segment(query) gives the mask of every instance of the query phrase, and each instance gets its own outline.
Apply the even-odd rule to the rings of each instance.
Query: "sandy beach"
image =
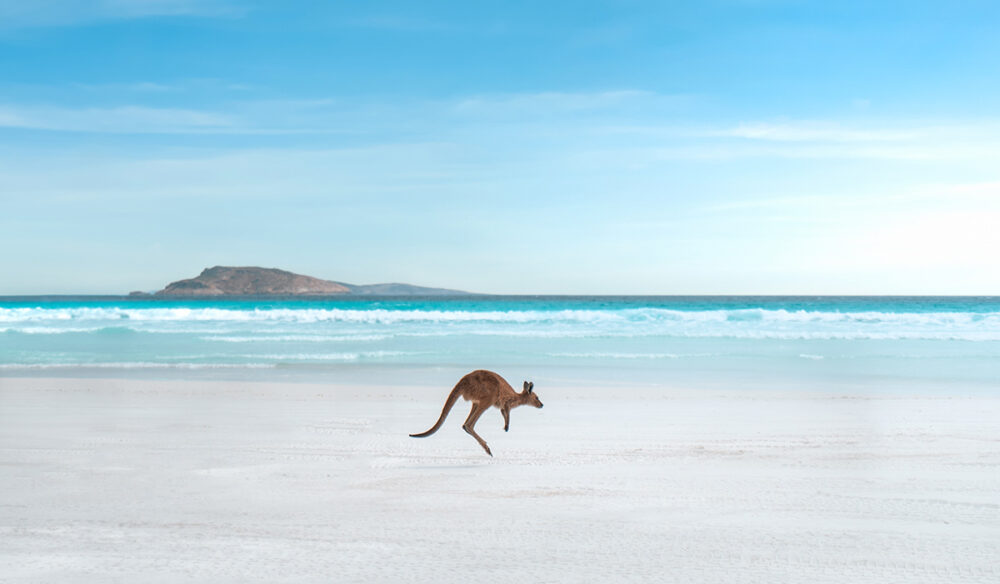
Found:
[[[535,387],[547,407],[512,411],[510,433],[504,433],[499,411],[486,412],[477,428],[495,453],[490,459],[460,427],[467,410],[461,401],[438,434],[422,440],[407,437],[432,425],[450,386],[340,386],[304,383],[56,378],[0,378],[0,572],[5,582],[887,582],[1000,582],[1000,397],[930,393],[881,396],[795,391],[730,393],[667,387]]]

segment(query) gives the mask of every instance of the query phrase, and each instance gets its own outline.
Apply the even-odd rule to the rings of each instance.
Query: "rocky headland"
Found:
[[[217,266],[204,269],[197,277],[173,282],[154,294],[158,296],[204,297],[231,296],[328,296],[353,295],[463,295],[467,292],[394,283],[390,284],[355,285],[319,279],[274,268]]]

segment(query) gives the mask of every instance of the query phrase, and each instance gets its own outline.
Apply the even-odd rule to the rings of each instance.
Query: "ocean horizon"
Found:
[[[934,296],[508,296],[473,295],[448,297],[292,297],[178,298],[118,296],[0,296],[0,375],[196,376],[374,382],[419,376],[433,380],[477,368],[569,383],[642,383],[670,385],[761,388],[783,386],[843,389],[870,385],[874,390],[942,386],[990,388],[1000,379],[1000,297]]]

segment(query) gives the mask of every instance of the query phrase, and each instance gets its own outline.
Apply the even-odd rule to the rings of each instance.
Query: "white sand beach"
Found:
[[[461,401],[439,433],[423,440],[406,436],[433,424],[450,386],[382,387],[263,382],[0,378],[0,573],[4,582],[825,582],[999,582],[1000,571],[1000,398],[928,392],[880,397],[795,391],[726,393],[663,387],[536,387],[545,409],[516,408],[506,434],[498,410],[485,414],[477,428],[495,453],[490,459],[460,427],[468,408]]]

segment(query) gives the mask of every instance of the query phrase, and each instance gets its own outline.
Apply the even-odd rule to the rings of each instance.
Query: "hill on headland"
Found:
[[[203,270],[197,277],[173,282],[154,294],[160,296],[326,296],[351,295],[463,295],[467,292],[394,283],[390,284],[355,285],[325,280],[273,268],[217,266]]]

